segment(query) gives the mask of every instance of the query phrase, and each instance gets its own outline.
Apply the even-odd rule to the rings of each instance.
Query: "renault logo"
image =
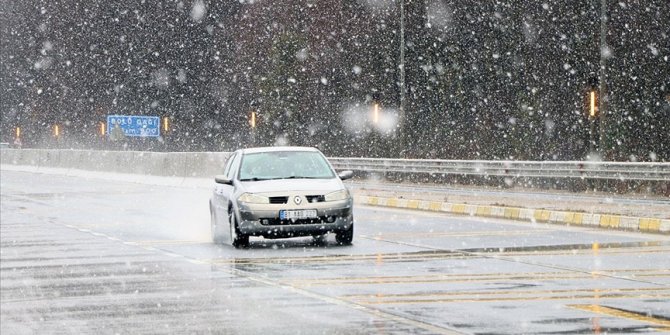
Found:
[[[299,196],[295,196],[294,199],[294,201],[296,205],[300,205],[302,201],[302,198]]]

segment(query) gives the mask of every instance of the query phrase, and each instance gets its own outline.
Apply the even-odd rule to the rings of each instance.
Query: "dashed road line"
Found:
[[[201,240],[148,240],[144,241],[129,241],[125,243],[129,245],[146,246],[162,246],[183,245],[194,245],[201,244],[210,243],[209,241]]]
[[[568,305],[568,307],[597,314],[605,315],[634,320],[664,327],[663,329],[656,329],[659,331],[670,332],[670,320],[666,317],[655,316],[644,313],[636,312],[599,305]]]
[[[305,279],[299,279],[287,281],[293,285],[302,286],[347,285],[376,285],[418,283],[452,283],[485,282],[505,280],[525,281],[523,280],[534,281],[573,280],[599,280],[603,275],[599,272],[606,273],[611,271],[603,271],[595,272],[590,275],[579,273],[564,271],[566,272],[535,272],[513,273],[458,274],[427,275],[411,276],[380,276],[358,277],[325,278]],[[637,277],[661,277],[666,278],[670,277],[670,272],[666,271],[656,271],[651,273],[634,273],[633,275]]]
[[[212,264],[234,264],[238,265],[249,264],[263,264],[267,265],[276,264],[297,264],[316,263],[320,264],[329,263],[356,262],[365,262],[369,261],[376,262],[386,262],[397,261],[401,262],[408,261],[435,260],[448,259],[468,259],[473,258],[473,256],[455,252],[434,252],[431,251],[427,252],[401,253],[383,253],[355,255],[333,255],[300,257],[288,257],[265,259],[267,258],[226,258],[206,260],[201,258],[201,261],[211,261]]]
[[[467,237],[499,236],[511,236],[530,235],[540,233],[548,233],[552,231],[548,229],[530,229],[526,230],[502,231],[478,231],[456,232],[397,232],[383,233],[372,236],[375,237],[385,238],[396,237]]]
[[[670,298],[670,288],[614,288],[610,289],[581,289],[559,290],[523,290],[487,291],[441,292],[397,294],[388,294],[384,293],[355,295],[343,295],[342,297],[365,305],[412,304],[447,303],[486,302],[519,301],[569,300],[584,299],[663,299]]]

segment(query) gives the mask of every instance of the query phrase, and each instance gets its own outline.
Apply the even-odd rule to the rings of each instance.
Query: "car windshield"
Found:
[[[308,179],[326,179],[334,177],[334,173],[323,156],[319,152],[299,151],[281,151],[277,152],[268,152],[248,154],[244,155],[240,166],[239,179],[242,181],[250,181],[299,178]]]

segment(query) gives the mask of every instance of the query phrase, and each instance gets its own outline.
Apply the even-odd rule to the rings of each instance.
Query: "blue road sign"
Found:
[[[107,115],[107,134],[111,135],[117,125],[123,130],[125,136],[136,137],[160,137],[160,118],[156,116],[139,116],[117,115]]]

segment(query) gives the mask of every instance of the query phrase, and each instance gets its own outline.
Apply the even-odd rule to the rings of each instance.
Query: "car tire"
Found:
[[[348,229],[337,232],[335,238],[336,236],[336,242],[340,245],[348,245],[352,244],[354,232],[354,228],[353,221],[351,225]]]
[[[238,248],[247,248],[249,245],[249,236],[244,234],[240,234],[237,224],[237,220],[232,208],[230,208],[229,211],[230,230],[231,238],[231,243],[233,247]]]
[[[217,224],[217,219],[214,211],[210,205],[211,227],[211,231],[212,241],[216,244],[220,244],[224,243],[224,238],[219,224]]]

